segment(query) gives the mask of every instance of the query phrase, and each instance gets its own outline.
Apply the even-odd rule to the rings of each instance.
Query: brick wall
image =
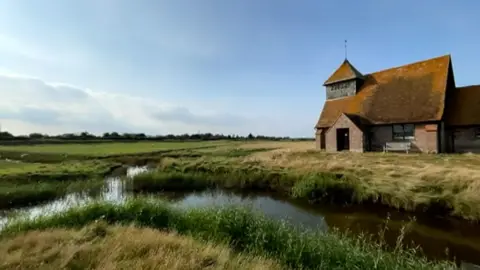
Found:
[[[440,124],[416,124],[415,127],[414,139],[412,142],[412,150],[415,151],[427,153],[438,153],[438,141],[437,137],[443,133],[441,141],[443,145],[441,147],[443,152],[451,150],[450,142],[449,140],[450,132],[453,132],[454,140],[454,152],[465,152],[480,153],[480,138],[475,138],[475,127],[465,128],[449,128],[453,131],[444,132]],[[393,141],[392,126],[375,126],[370,129],[372,135],[372,151],[381,151],[385,142]]]
[[[317,129],[315,135],[315,143],[316,149],[325,149],[325,129]]]
[[[480,153],[480,138],[475,138],[475,128],[455,128],[453,132],[454,132],[454,151],[457,152],[461,152],[459,153],[465,152]]]
[[[342,114],[332,127],[326,131],[325,136],[325,142],[326,151],[331,152],[337,152],[337,129],[342,128],[348,128],[349,130],[350,147],[350,151],[355,152],[364,152],[364,144],[363,133],[349,118]]]
[[[438,153],[438,142],[437,138],[438,134],[438,124],[416,124],[415,127],[415,138],[413,142],[414,146],[421,152],[432,153]]]
[[[414,134],[414,140],[412,140],[412,151],[427,152],[437,152],[437,124],[416,124]],[[372,147],[372,151],[382,151],[384,146],[386,142],[393,142],[393,134],[392,125],[386,126],[377,126],[371,127],[370,131],[371,137]]]

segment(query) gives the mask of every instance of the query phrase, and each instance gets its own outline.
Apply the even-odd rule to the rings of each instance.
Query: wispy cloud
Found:
[[[53,125],[64,132],[76,132],[86,130],[99,133],[108,131],[160,133],[191,133],[200,130],[207,132],[240,133],[247,129],[245,117],[224,112],[199,113],[182,106],[144,98],[96,91],[63,84],[48,83],[36,78],[0,75],[0,90],[3,95],[0,101],[0,119],[20,121],[28,124],[23,126]],[[35,130],[25,130],[20,127],[3,124],[3,127],[15,133],[26,133],[35,132]]]
[[[78,68],[81,67],[86,67],[90,62],[90,56],[84,51],[72,48],[66,47],[60,50],[58,49],[54,50],[51,48],[46,48],[39,44],[28,40],[24,40],[11,36],[0,34],[0,53],[15,55],[23,57],[32,60],[40,62],[45,65],[58,65],[71,68],[74,67]]]

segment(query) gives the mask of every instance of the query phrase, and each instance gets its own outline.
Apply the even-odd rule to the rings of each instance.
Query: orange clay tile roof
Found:
[[[385,124],[414,122],[437,121],[442,119],[447,85],[447,80],[450,62],[450,55],[435,58],[373,73],[365,76],[364,81],[356,95],[326,101],[316,127],[321,128],[330,127],[341,113],[358,115],[372,124]]]
[[[343,63],[340,66],[324,83],[324,85],[330,84],[335,82],[353,79],[358,78],[362,78],[363,76],[346,58]]]
[[[449,97],[446,105],[448,110],[446,110],[445,120],[446,124],[451,125],[457,125],[461,126],[470,125],[480,125],[480,85],[461,87],[454,89]]]

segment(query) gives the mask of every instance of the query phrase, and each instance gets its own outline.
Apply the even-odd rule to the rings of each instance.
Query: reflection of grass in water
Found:
[[[41,182],[24,184],[2,183],[0,185],[0,208],[7,208],[24,206],[37,204],[44,201],[52,200],[65,195],[69,193],[82,191],[95,193],[98,190],[105,184],[102,178],[97,180],[79,181]]]
[[[466,154],[445,155],[372,153],[330,153],[301,149],[296,149],[293,144],[291,148],[279,149],[274,151],[257,153],[235,162],[246,164],[254,162],[268,168],[286,168],[304,174],[309,174],[315,172],[331,172],[349,175],[354,179],[357,186],[362,187],[365,192],[365,197],[376,198],[378,202],[394,207],[410,210],[415,209],[429,209],[438,214],[445,214],[449,213],[468,219],[476,220],[480,219],[480,184],[478,176],[480,172],[480,160],[478,155]]]
[[[229,189],[233,189],[249,191],[274,191],[288,194],[295,198],[301,198],[313,201],[326,201],[342,204],[356,202],[362,202],[366,192],[364,188],[358,185],[348,177],[341,175],[330,173],[314,173],[306,175],[296,174],[285,170],[271,171],[264,169],[254,168],[230,168],[226,166],[213,167],[203,166],[201,165],[179,168],[172,167],[157,171],[153,171],[140,174],[133,177],[133,181],[130,187],[133,191],[186,191],[201,190],[219,187]]]
[[[197,238],[214,242],[228,243],[234,250],[265,256],[276,260],[290,268],[319,269],[449,269],[454,267],[450,263],[440,262],[430,262],[411,249],[405,249],[400,245],[390,252],[385,251],[384,246],[371,241],[368,237],[342,234],[336,231],[325,233],[320,231],[295,228],[285,223],[272,220],[244,208],[231,207],[209,207],[198,209],[181,210],[161,201],[136,199],[120,205],[105,203],[97,203],[55,214],[49,217],[40,217],[33,221],[16,221],[10,222],[2,233],[3,237],[20,232],[31,230],[46,229],[54,227],[75,228],[83,227],[96,220],[101,219],[108,223],[134,224],[152,228],[172,230],[184,235],[191,235]]]
[[[303,148],[309,144],[302,143],[283,143],[291,148],[282,148],[282,143],[272,144],[279,148],[271,151],[257,151],[244,156],[225,156],[205,155],[201,157],[176,157],[164,158],[156,164],[163,174],[170,173],[178,184],[176,188],[180,189],[180,183],[197,189],[206,184],[212,185],[212,179],[227,178],[216,182],[228,187],[289,192],[295,181],[301,180],[302,184],[297,184],[294,194],[298,197],[307,197],[312,200],[354,203],[377,203],[400,209],[425,212],[434,215],[451,215],[472,220],[480,220],[480,185],[478,180],[480,160],[477,155],[423,155],[419,154],[343,153],[334,154],[317,151],[310,151]],[[237,149],[251,149],[255,146],[263,150],[269,147],[265,144],[247,144]],[[153,177],[159,184],[161,177]],[[173,174],[184,174],[185,176],[173,176]],[[171,188],[175,186],[172,181]]]

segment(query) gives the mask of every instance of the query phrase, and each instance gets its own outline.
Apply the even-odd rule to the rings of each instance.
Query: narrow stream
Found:
[[[380,230],[389,215],[388,229],[385,233],[385,241],[390,245],[394,246],[402,226],[408,224],[408,232],[405,237],[404,243],[411,243],[422,248],[427,257],[434,259],[454,259],[458,262],[465,262],[480,264],[480,225],[454,220],[426,218],[417,215],[415,221],[411,221],[413,216],[392,210],[380,209],[364,209],[360,207],[342,207],[315,205],[292,200],[267,193],[256,193],[242,194],[217,190],[183,193],[160,193],[155,195],[169,200],[175,205],[182,207],[200,207],[204,206],[232,204],[252,207],[275,219],[285,219],[293,224],[309,227],[318,227],[325,230],[335,227],[343,231],[348,230],[354,233],[366,232],[372,234],[378,238]],[[56,200],[34,206],[0,211],[0,229],[11,216],[20,215],[32,218],[65,210],[72,207],[86,204],[94,200],[103,200],[113,202],[121,202],[131,195],[125,191],[125,181],[118,177],[106,178],[105,184],[101,190],[69,194]],[[131,168],[127,171],[127,178],[147,169],[143,167]]]

